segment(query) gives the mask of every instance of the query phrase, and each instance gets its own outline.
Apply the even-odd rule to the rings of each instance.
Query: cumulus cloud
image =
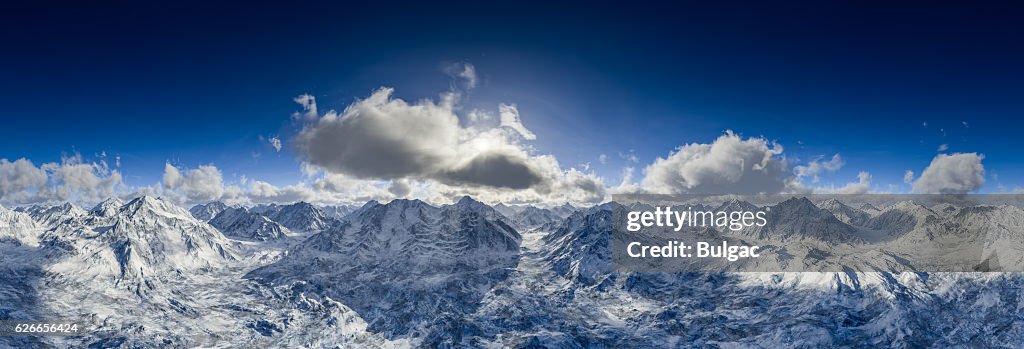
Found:
[[[596,176],[572,170],[563,171],[554,157],[549,155],[532,155],[508,130],[513,130],[524,139],[534,139],[535,135],[523,126],[515,105],[503,104],[498,107],[503,127],[488,129],[460,126],[456,111],[456,94],[444,94],[439,101],[423,100],[412,104],[392,96],[393,89],[381,88],[363,100],[356,101],[340,113],[328,112],[314,122],[307,124],[295,139],[300,157],[308,163],[331,173],[362,180],[410,180],[439,182],[432,188],[447,192],[474,192],[487,196],[501,196],[501,193],[484,193],[490,191],[528,191],[534,197],[556,197],[567,191],[582,190],[594,195],[604,195],[603,188],[595,187]]]
[[[935,157],[913,184],[913,193],[939,194],[960,194],[978,190],[984,183],[984,167],[981,163],[985,156],[975,153],[956,153],[952,154],[940,154]]]
[[[796,175],[801,178],[806,177],[811,177],[813,182],[819,182],[819,174],[827,172],[834,172],[840,169],[845,163],[839,154],[835,154],[829,161],[820,161],[820,159],[816,159],[809,162],[808,164],[804,165],[795,166],[794,169]]]
[[[644,170],[645,176],[642,182],[643,189],[653,193],[738,194],[777,193],[785,189],[789,175],[787,163],[781,156],[783,149],[780,145],[762,138],[742,138],[730,130],[710,144],[693,143],[682,146],[665,158],[658,158]]]
[[[313,189],[300,184],[297,184],[281,187],[259,180],[250,180],[248,189],[243,194],[240,201],[251,203],[290,203],[302,201],[311,202],[330,202],[327,200],[322,200]]]
[[[239,189],[235,187],[225,187],[221,171],[213,165],[204,165],[194,169],[188,169],[183,172],[169,163],[165,163],[165,168],[163,179],[164,188],[173,193],[180,195],[180,201],[188,203],[198,203],[228,199],[237,196]]]
[[[22,158],[11,162],[7,159],[0,159],[0,198],[2,198],[31,189],[39,188],[46,184],[48,177],[45,170],[37,167],[28,159]]]
[[[77,197],[81,200],[99,200],[114,195],[115,187],[122,183],[122,176],[118,171],[109,169],[104,161],[89,163],[84,162],[80,155],[69,158],[65,158],[60,165],[54,164],[48,164],[43,166],[51,175],[51,180],[55,185],[51,187],[58,200],[68,200]]]
[[[517,107],[513,104],[505,104],[503,103],[499,105],[500,126],[509,128],[515,131],[525,139],[530,140],[535,140],[536,136],[533,132],[529,130],[522,124]]]
[[[123,185],[123,180],[119,171],[110,168],[104,160],[89,162],[84,161],[80,154],[63,157],[60,163],[53,162],[41,164],[37,167],[32,161],[22,158],[12,162],[7,159],[0,159],[0,201],[11,204],[42,203],[49,203],[62,201],[95,202],[113,195],[119,186]]]

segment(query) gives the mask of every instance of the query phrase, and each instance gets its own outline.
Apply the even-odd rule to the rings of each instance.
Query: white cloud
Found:
[[[92,203],[113,195],[119,186],[124,185],[120,172],[115,169],[110,169],[105,161],[85,162],[79,154],[63,157],[60,163],[44,163],[37,167],[28,159],[19,159],[12,162],[6,159],[0,159],[0,201],[13,204],[40,203],[49,203],[67,201]]]
[[[499,109],[500,123],[502,127],[506,127],[514,130],[526,140],[535,140],[536,136],[533,132],[529,130],[522,124],[517,107],[513,104],[499,104]]]
[[[622,169],[621,180],[618,186],[608,189],[613,194],[628,194],[643,193],[644,191],[633,179],[635,171],[635,167],[626,167]]]
[[[279,137],[277,136],[273,136],[268,139],[269,144],[276,150],[274,151],[280,152],[282,148],[282,143]]]
[[[215,165],[203,165],[193,169],[189,169],[183,172],[169,163],[165,163],[165,169],[163,177],[163,186],[171,193],[177,194],[176,199],[181,202],[188,203],[204,203],[209,201],[230,199],[238,196],[240,188],[234,187],[225,187],[221,171]]]
[[[915,174],[914,171],[910,170],[906,170],[904,174],[903,181],[908,184],[912,183],[914,179]]]
[[[940,154],[936,156],[913,184],[913,193],[957,194],[966,193],[979,189],[984,183],[984,167],[981,163],[985,156],[975,153],[955,153],[950,155]]]
[[[781,156],[783,149],[780,145],[762,138],[753,138],[743,139],[729,130],[710,144],[693,143],[682,146],[665,158],[658,158],[644,170],[645,177],[642,182],[642,188],[653,193],[740,194],[763,193],[777,193],[784,190],[789,175],[786,162]]]
[[[938,152],[943,152],[949,149],[949,148],[948,144],[940,144],[937,149]]]
[[[42,166],[51,173],[51,181],[57,184],[52,188],[58,200],[68,200],[77,197],[81,200],[100,200],[114,195],[115,187],[123,182],[119,171],[108,169],[105,162],[93,163],[84,163],[79,155],[74,157],[64,159],[60,165],[50,164]]]
[[[305,186],[298,184],[282,187],[278,187],[267,182],[256,180],[250,180],[249,186],[240,199],[244,202],[255,203],[292,203],[300,201],[313,202],[323,202],[313,190]]]
[[[812,182],[817,183],[819,180],[819,174],[827,172],[834,172],[840,169],[845,163],[839,154],[835,154],[829,161],[819,161],[820,159],[813,160],[806,165],[802,165],[794,167],[796,175],[801,178],[810,176],[812,178]]]
[[[600,164],[607,164],[608,157],[607,155],[602,153],[602,154],[599,155],[598,160]]]
[[[314,120],[319,116],[315,97],[309,94],[303,94],[292,99],[297,103],[303,106],[303,111],[293,113],[292,115],[293,119],[307,121]]]
[[[36,189],[45,185],[48,177],[45,170],[37,167],[28,159],[22,158],[11,162],[7,159],[0,159],[0,198],[5,198],[11,195],[32,189]]]
[[[568,196],[588,199],[605,193],[602,187],[592,185],[598,180],[593,174],[582,175],[573,169],[563,171],[554,156],[530,154],[506,128],[513,129],[526,140],[536,138],[522,124],[515,105],[501,104],[499,110],[504,128],[481,129],[460,126],[455,104],[457,95],[444,93],[439,101],[424,100],[411,104],[392,96],[393,89],[381,88],[366,99],[351,104],[341,113],[329,112],[303,128],[296,139],[300,157],[310,165],[351,179],[388,181],[398,179],[439,182],[422,184],[442,196],[449,192],[475,193],[483,197],[509,197],[507,191],[523,191],[512,196],[521,199],[543,200]],[[576,190],[587,191],[588,195],[567,194]]]
[[[478,78],[474,65],[467,63],[455,64],[448,65],[444,70],[447,74],[462,81],[466,89],[474,89],[478,83]]]

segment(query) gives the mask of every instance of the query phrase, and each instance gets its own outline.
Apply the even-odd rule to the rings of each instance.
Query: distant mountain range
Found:
[[[875,272],[797,273],[650,273],[617,271],[612,264],[612,225],[619,202],[584,208],[487,205],[467,197],[449,205],[435,206],[415,199],[330,208],[304,203],[234,207],[216,201],[186,210],[158,197],[139,197],[126,202],[112,198],[86,210],[67,204],[0,209],[0,319],[74,319],[87,325],[89,332],[78,337],[0,337],[0,347],[337,347],[354,348],[419,347],[599,348],[638,347],[991,347],[1024,341],[1015,301],[1024,298],[1024,278],[1012,273],[901,273]],[[993,238],[1024,242],[1024,211],[1014,206],[926,206],[908,201],[878,207],[795,197],[770,206],[768,225],[737,231],[735,237],[826,246],[857,246],[881,241],[932,242],[950,238],[949,231],[985,230]],[[732,200],[713,209],[763,209],[746,201]],[[705,234],[734,234],[710,229]]]

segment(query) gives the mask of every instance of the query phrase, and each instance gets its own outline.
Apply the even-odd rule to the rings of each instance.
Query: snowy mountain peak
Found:
[[[146,276],[158,275],[155,271],[178,271],[215,266],[234,258],[233,243],[216,229],[208,224],[195,219],[191,214],[174,204],[158,198],[143,196],[130,201],[112,214],[110,209],[116,202],[110,201],[84,219],[69,221],[43,234],[41,244],[64,258],[53,266],[54,270],[83,279],[105,278],[136,288],[139,292],[152,285],[153,279]],[[148,281],[150,286],[140,286]]]
[[[563,218],[550,210],[531,206],[525,206],[508,217],[514,227],[520,231],[539,230],[548,231],[553,229]]]
[[[865,203],[861,205],[860,205],[859,209],[866,212],[875,212],[882,211],[879,209],[875,206],[869,203]]]
[[[474,199],[467,195],[468,196],[464,196],[457,201],[455,205],[467,207],[477,207],[488,206],[483,203]]]
[[[747,234],[761,238],[780,239],[784,241],[790,239],[803,240],[807,239],[830,243],[845,243],[860,242],[864,240],[858,236],[855,228],[839,220],[833,213],[821,209],[805,197],[793,197],[770,207],[766,218],[767,224],[762,227],[753,227],[742,230]]]
[[[45,227],[53,227],[70,219],[74,219],[87,215],[86,211],[70,203],[65,203],[48,207],[37,205],[25,208],[19,208],[18,211],[23,212],[29,215],[41,225]]]
[[[798,208],[803,209],[815,209],[818,207],[806,197],[792,197],[776,205],[776,207]]]
[[[96,215],[102,217],[108,217],[113,215],[117,213],[120,208],[125,204],[124,201],[118,198],[109,198],[99,203],[90,210],[89,214]]]
[[[567,202],[565,204],[558,206],[552,207],[550,210],[557,215],[563,218],[565,218],[571,215],[575,212],[579,210],[578,208],[574,206]]]
[[[476,200],[468,196],[464,196],[459,201],[452,205],[447,205],[443,207],[453,207],[461,210],[477,212],[485,215],[491,219],[508,219],[505,216],[490,206]]]
[[[204,221],[208,221],[212,219],[220,213],[228,208],[228,206],[222,202],[218,201],[208,203],[196,205],[192,207],[189,211],[194,217],[200,220]]]
[[[38,224],[31,216],[25,213],[12,210],[0,206],[0,242],[7,241],[15,242],[17,244],[33,246],[38,244],[39,235],[43,227]]]
[[[503,203],[499,203],[496,205],[492,206],[495,210],[507,217],[511,217],[519,212],[519,208],[510,206]]]
[[[186,216],[190,218],[194,218],[190,213],[179,206],[159,198],[145,195],[136,198],[130,201],[121,208],[121,212],[126,212],[131,215],[135,214],[155,212],[180,216]]]
[[[318,207],[328,215],[328,216],[338,220],[344,219],[348,215],[355,211],[359,208],[358,206],[348,205],[328,205]]]
[[[318,231],[326,229],[338,223],[336,219],[330,217],[324,212],[312,204],[305,202],[299,202],[289,205],[285,205],[277,206],[273,211],[261,212],[272,220],[291,230],[298,231]]]
[[[733,199],[725,202],[716,209],[716,211],[731,212],[743,212],[747,211],[752,212],[756,212],[759,208],[755,205],[749,202],[737,199]]]
[[[835,198],[830,198],[819,205],[820,208],[832,213],[836,218],[845,223],[859,226],[864,224],[871,218],[870,214],[858,209],[849,206],[841,202]]]
[[[226,235],[240,238],[260,241],[275,240],[286,237],[286,228],[264,216],[247,210],[243,208],[226,208],[208,222],[209,224],[217,228]]]

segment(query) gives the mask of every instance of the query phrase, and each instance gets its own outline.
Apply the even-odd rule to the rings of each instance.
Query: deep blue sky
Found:
[[[394,87],[399,98],[434,98],[452,84],[441,68],[450,62],[470,62],[483,78],[482,86],[469,94],[468,104],[494,108],[500,102],[517,103],[525,124],[538,135],[536,150],[556,155],[565,166],[589,162],[613,184],[626,162],[617,155],[634,150],[642,166],[685,143],[711,141],[728,128],[749,137],[762,135],[784,145],[787,157],[803,160],[840,153],[848,165],[825,180],[839,184],[853,180],[857,171],[870,170],[877,185],[901,184],[904,169],[923,170],[943,143],[953,152],[982,152],[989,179],[985,189],[1020,186],[1024,168],[1018,139],[1024,124],[1024,22],[1014,5],[969,3],[959,4],[815,1],[811,2],[711,2],[667,8],[633,2],[616,5],[534,3],[436,5],[387,3],[371,9],[366,3],[183,4],[136,2],[104,7],[48,3],[32,8],[6,7],[0,23],[4,52],[0,57],[0,115],[3,119],[0,158],[29,158],[38,163],[59,160],[62,152],[78,151],[88,158],[102,151],[122,156],[123,172],[129,185],[158,182],[165,160],[188,167],[214,162],[229,179],[241,174],[282,184],[294,182],[300,171],[290,152],[275,153],[258,138],[281,133],[287,144],[289,115],[299,107],[290,98],[305,92],[317,96],[321,110],[340,109],[380,86]],[[610,155],[608,165],[596,164],[601,153]]]

